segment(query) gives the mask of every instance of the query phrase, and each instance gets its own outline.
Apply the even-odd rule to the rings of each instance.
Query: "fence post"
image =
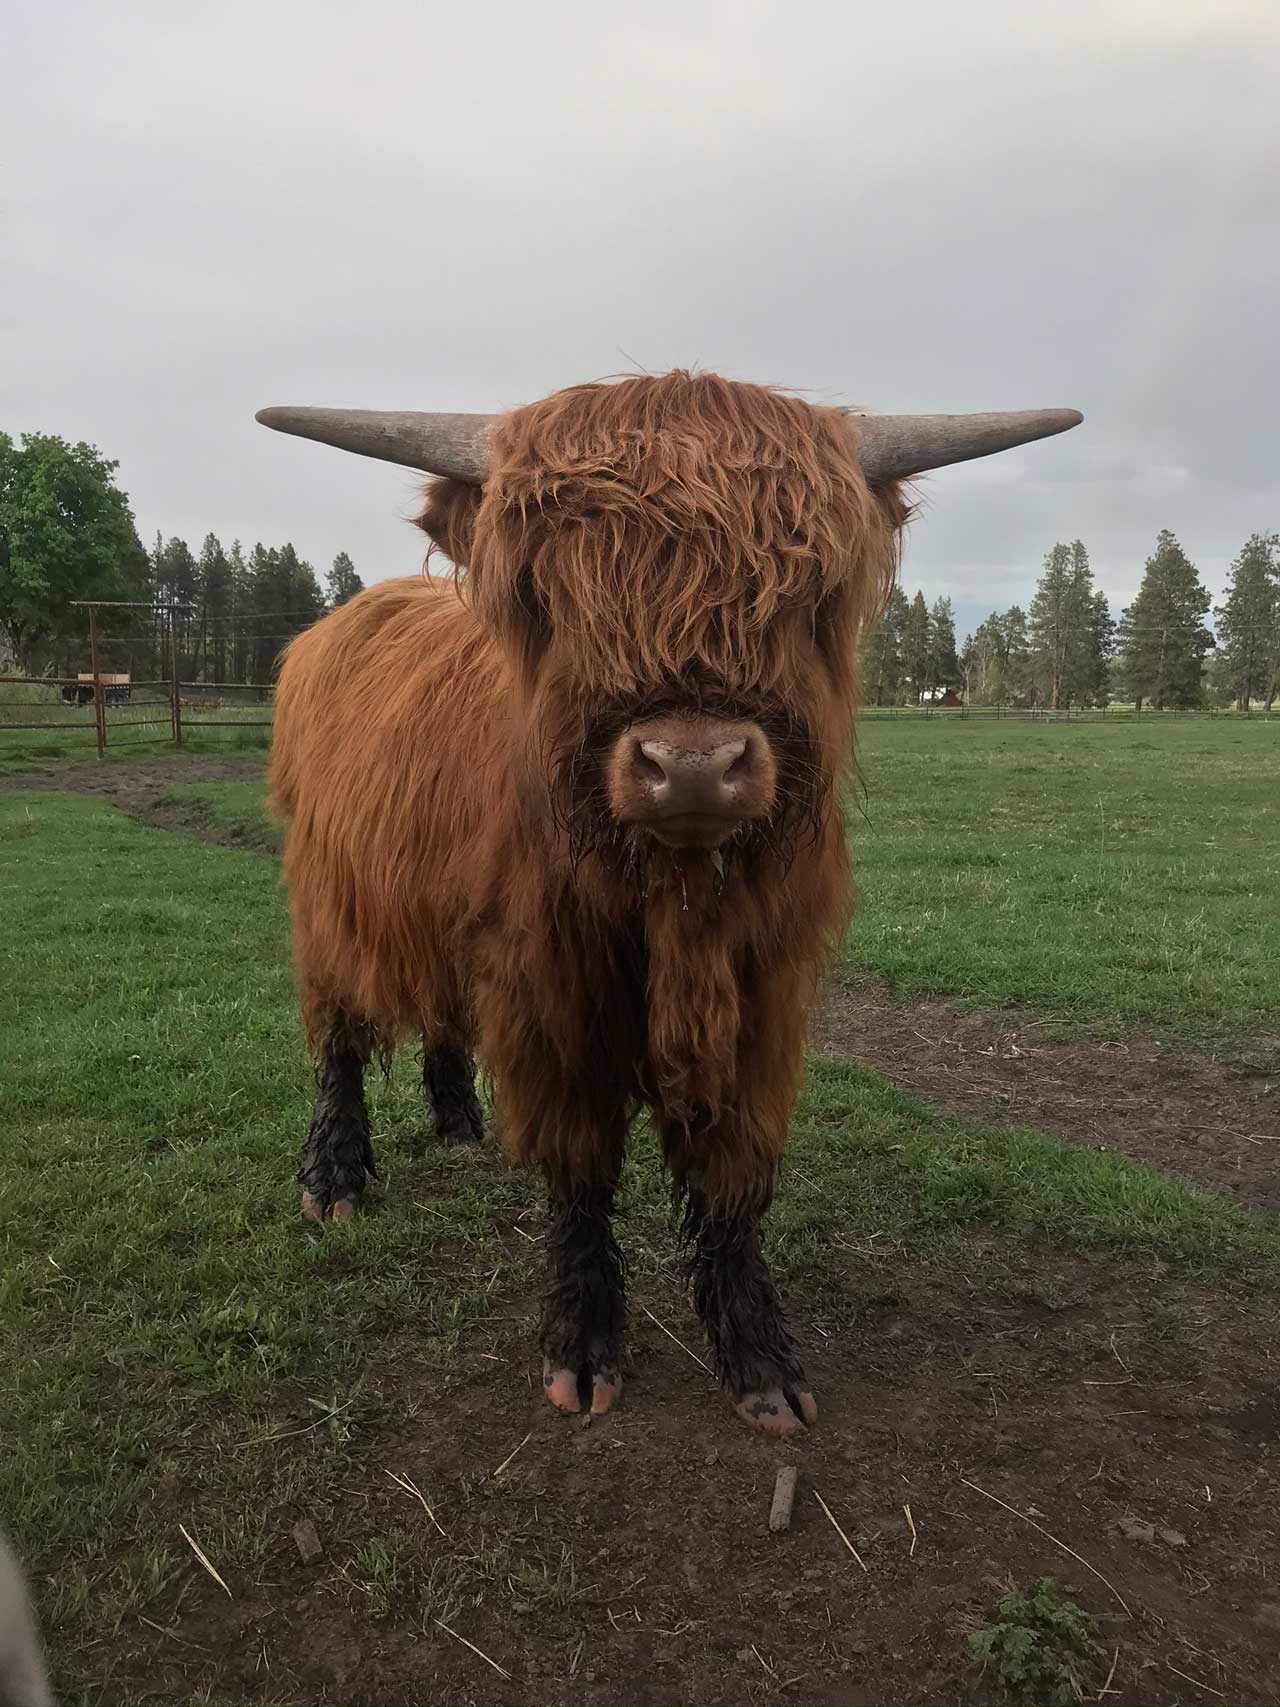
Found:
[[[182,747],[181,709],[178,676],[178,655],[176,625],[176,612],[171,608],[169,615],[171,680],[171,714],[173,737],[176,746]]]
[[[97,752],[100,760],[105,756],[106,738],[105,706],[98,659],[96,617],[96,608],[90,605],[90,643]]]

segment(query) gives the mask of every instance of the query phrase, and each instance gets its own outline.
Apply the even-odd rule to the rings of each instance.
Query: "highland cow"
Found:
[[[545,1393],[563,1411],[608,1411],[620,1392],[625,1268],[610,1222],[628,1130],[638,1110],[650,1111],[682,1210],[693,1296],[723,1382],[743,1417],[772,1434],[796,1433],[818,1415],[760,1241],[801,1076],[806,1019],[823,965],[851,915],[852,885],[838,790],[852,762],[859,639],[888,596],[908,507],[901,482],[926,470],[1061,431],[1080,420],[1074,412],[942,417],[859,417],[760,387],[681,372],[573,388],[499,418],[272,408],[264,424],[433,473],[420,524],[458,573],[378,583],[326,617],[289,646],[278,683],[272,803],[288,825],[285,855],[300,1000],[319,1090],[299,1175],[308,1219],[350,1216],[376,1169],[362,1087],[366,1066],[410,1035],[423,1041],[423,1083],[440,1140],[476,1141],[483,1133],[473,1063],[491,1076],[497,1124],[513,1157],[540,1166],[549,1191],[548,1276],[542,1323]]]

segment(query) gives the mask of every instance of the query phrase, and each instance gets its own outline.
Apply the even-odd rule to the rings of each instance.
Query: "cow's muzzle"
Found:
[[[610,811],[618,822],[642,828],[668,846],[713,849],[729,838],[742,823],[767,816],[774,804],[777,786],[777,765],[765,732],[754,722],[675,716],[632,725],[615,740],[606,768]]]

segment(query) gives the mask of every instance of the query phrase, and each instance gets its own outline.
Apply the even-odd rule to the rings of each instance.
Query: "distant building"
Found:
[[[933,704],[938,707],[951,708],[959,708],[963,703],[953,688],[947,688],[941,696],[934,699]]]

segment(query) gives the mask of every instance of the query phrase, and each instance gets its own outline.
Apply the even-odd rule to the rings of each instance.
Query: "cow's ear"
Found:
[[[426,488],[426,503],[416,522],[428,535],[434,545],[446,554],[459,569],[470,567],[476,516],[483,498],[483,487],[451,479],[443,478],[431,481]]]

